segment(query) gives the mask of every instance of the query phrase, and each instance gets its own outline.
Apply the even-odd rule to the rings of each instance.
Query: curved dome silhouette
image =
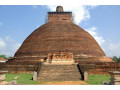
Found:
[[[43,25],[38,28],[29,35],[18,50],[15,54],[15,57],[32,57],[38,56],[42,57],[47,57],[48,53],[51,52],[67,51],[72,52],[74,56],[82,54],[90,56],[98,56],[96,57],[106,56],[105,54],[93,37],[86,31],[77,25],[72,23],[73,22],[65,22],[59,21],[57,22],[50,22]]]

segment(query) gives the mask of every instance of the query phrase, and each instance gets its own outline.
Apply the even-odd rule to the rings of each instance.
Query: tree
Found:
[[[0,57],[2,57],[7,60],[9,59],[5,56],[7,55],[0,55]]]
[[[120,62],[120,56],[119,58],[115,56],[114,55],[112,59],[117,62]]]
[[[120,62],[120,56],[118,59],[118,62]]]

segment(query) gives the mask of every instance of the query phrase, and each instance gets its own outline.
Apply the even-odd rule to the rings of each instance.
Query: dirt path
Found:
[[[89,85],[89,84],[83,81],[55,81],[51,82],[45,82],[41,85]]]

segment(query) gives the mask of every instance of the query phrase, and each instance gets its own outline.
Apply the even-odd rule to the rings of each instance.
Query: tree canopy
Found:
[[[114,55],[112,59],[117,62],[120,62],[120,56],[119,58],[115,56]]]
[[[8,60],[8,57],[5,55],[0,55],[0,57],[2,57],[7,60]]]

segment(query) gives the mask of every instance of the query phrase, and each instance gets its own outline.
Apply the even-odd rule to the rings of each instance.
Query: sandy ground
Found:
[[[39,84],[39,85],[91,85],[83,81],[52,81],[50,82],[50,81],[47,81],[47,82],[42,82],[42,84]],[[4,82],[0,82],[0,85],[15,85],[15,84],[9,83],[5,81]],[[16,84],[16,85],[29,85],[29,84]],[[37,85],[38,85],[38,84]]]
[[[56,81],[58,82],[55,81],[53,82],[45,82],[41,85],[91,85],[83,81]]]

